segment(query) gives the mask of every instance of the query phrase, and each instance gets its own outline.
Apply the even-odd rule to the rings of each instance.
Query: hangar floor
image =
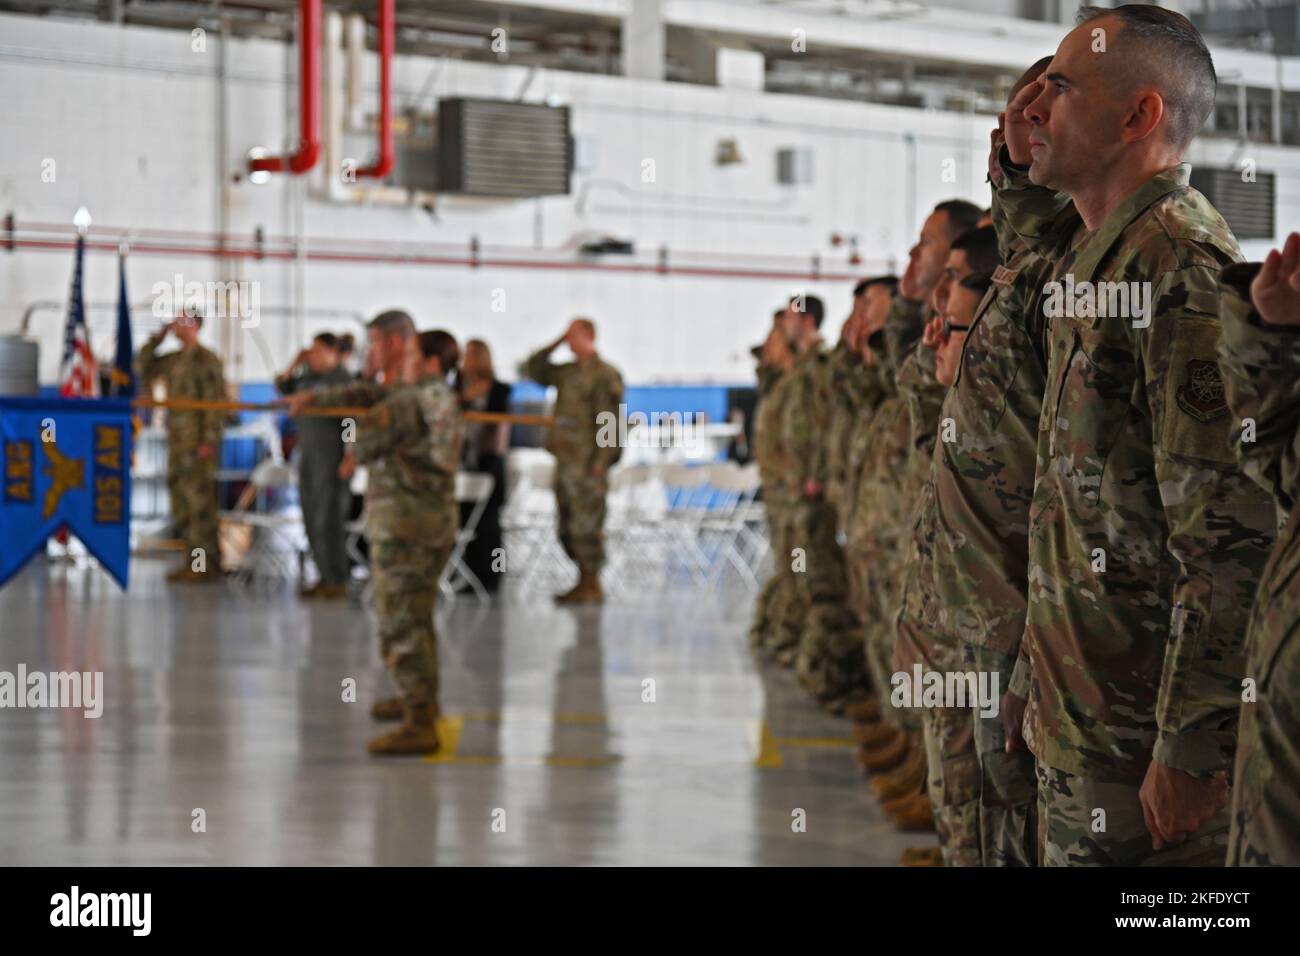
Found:
[[[160,561],[138,560],[125,596],[100,572],[36,562],[0,591],[0,671],[102,670],[104,710],[97,720],[68,709],[0,709],[0,864],[446,865],[894,865],[904,846],[934,842],[932,837],[896,834],[884,820],[853,763],[847,723],[816,711],[788,672],[755,665],[745,642],[752,594],[658,593],[583,610],[556,609],[540,595],[503,595],[488,607],[464,599],[439,610],[446,755],[431,760],[370,758],[363,747],[376,728],[367,714],[370,701],[388,691],[365,610],[356,602],[301,602],[288,591],[166,584]],[[356,679],[356,703],[343,701],[345,679]],[[807,815],[803,833],[792,825],[799,809]]]

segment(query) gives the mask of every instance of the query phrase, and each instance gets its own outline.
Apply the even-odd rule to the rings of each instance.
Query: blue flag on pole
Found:
[[[134,371],[134,358],[129,301],[127,295],[125,268],[126,256],[124,250],[119,252],[119,291],[116,354],[114,364],[110,374],[110,394],[115,397],[126,398],[134,398],[136,394],[136,383]]]
[[[47,538],[65,526],[78,537],[124,590],[127,586],[130,551],[130,456],[132,433],[130,401],[118,399],[76,399],[0,397],[0,586],[42,548]]]

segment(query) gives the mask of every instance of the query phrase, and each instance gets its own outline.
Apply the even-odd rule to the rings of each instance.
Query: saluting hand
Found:
[[[944,319],[942,315],[936,314],[926,325],[923,331],[922,342],[923,346],[930,349],[937,349],[943,344],[945,337],[943,333],[944,325]]]
[[[1025,121],[1023,115],[1026,108],[1036,99],[1040,96],[1046,87],[1046,78],[1040,75],[1037,79],[1025,85],[1007,105],[1004,115],[1004,123],[1021,122]]]
[[[1273,249],[1266,258],[1260,271],[1251,285],[1251,297],[1262,319],[1269,324],[1292,326],[1300,325],[1300,233],[1292,232],[1288,238],[1281,252]]]

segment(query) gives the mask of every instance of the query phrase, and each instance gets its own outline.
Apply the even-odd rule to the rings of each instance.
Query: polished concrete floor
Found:
[[[165,584],[160,561],[138,560],[126,595],[96,570],[47,564],[39,558],[0,591],[0,671],[103,671],[105,711],[98,720],[67,710],[0,709],[0,865],[222,865],[502,864],[547,865],[893,865],[904,846],[932,843],[934,837],[898,835],[885,823],[853,762],[847,723],[812,708],[790,673],[754,664],[745,640],[753,595],[664,590],[586,610],[556,609],[540,595],[504,594],[486,608],[467,598],[439,610],[446,755],[433,759],[382,760],[367,756],[369,702],[390,689],[375,650],[368,615],[359,602],[301,603],[289,590]],[[346,679],[356,680],[357,703],[343,701]]]

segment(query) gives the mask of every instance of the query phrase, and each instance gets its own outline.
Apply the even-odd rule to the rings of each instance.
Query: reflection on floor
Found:
[[[487,608],[467,599],[439,611],[446,755],[430,760],[378,760],[363,750],[376,728],[367,715],[370,701],[390,688],[376,655],[367,612],[356,602],[302,603],[289,591],[165,584],[158,561],[138,560],[125,596],[96,570],[47,566],[39,559],[0,592],[0,671],[103,671],[105,709],[98,720],[70,710],[0,709],[0,864],[249,864],[253,865],[464,864],[893,865],[904,846],[933,844],[933,837],[897,835],[884,821],[854,765],[847,724],[813,709],[789,672],[755,667],[745,640],[751,593],[658,592],[588,610],[557,609],[537,596],[503,595]],[[356,703],[343,701],[347,679],[356,680]]]

